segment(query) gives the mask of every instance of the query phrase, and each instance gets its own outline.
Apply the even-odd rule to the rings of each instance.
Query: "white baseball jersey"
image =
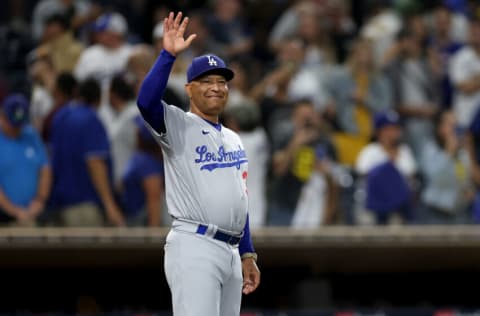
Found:
[[[243,145],[238,135],[231,130],[223,126],[218,130],[211,124],[194,113],[184,111],[162,101],[164,109],[166,133],[159,134],[149,126],[152,133],[161,146],[163,151],[166,189],[166,200],[169,213],[174,217],[203,223],[216,225],[221,229],[241,234],[245,225],[248,206],[246,183],[248,162]]]

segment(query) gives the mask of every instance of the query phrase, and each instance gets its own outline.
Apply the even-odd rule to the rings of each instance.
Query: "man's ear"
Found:
[[[192,97],[191,85],[188,83],[186,84],[185,85],[185,90],[187,94],[189,97],[190,100]]]

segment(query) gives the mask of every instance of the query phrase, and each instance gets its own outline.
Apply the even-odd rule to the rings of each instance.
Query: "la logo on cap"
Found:
[[[208,55],[207,56],[208,60],[208,64],[211,66],[217,66],[217,62],[212,56]]]

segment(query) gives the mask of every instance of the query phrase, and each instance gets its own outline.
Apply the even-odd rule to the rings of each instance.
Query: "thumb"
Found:
[[[194,34],[191,34],[187,39],[186,41],[185,41],[188,46],[189,46],[196,37],[198,35]]]

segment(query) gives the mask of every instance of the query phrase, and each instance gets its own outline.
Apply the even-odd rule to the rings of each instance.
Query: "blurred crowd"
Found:
[[[184,91],[187,67],[193,56],[209,53],[218,54],[235,72],[235,78],[229,83],[230,97],[222,119],[223,124],[240,134],[249,159],[248,183],[251,227],[288,226],[299,228],[312,228],[329,225],[474,224],[480,220],[480,2],[465,0],[416,1],[412,0],[251,0],[165,1],[11,0],[2,2],[0,27],[0,222],[4,225],[41,226],[165,226],[170,224],[165,199],[162,152],[140,119],[135,98],[143,80],[162,48],[162,19],[171,11],[182,11],[191,18],[186,34],[196,33],[197,37],[189,49],[177,57],[164,99],[188,112],[188,100]]]

